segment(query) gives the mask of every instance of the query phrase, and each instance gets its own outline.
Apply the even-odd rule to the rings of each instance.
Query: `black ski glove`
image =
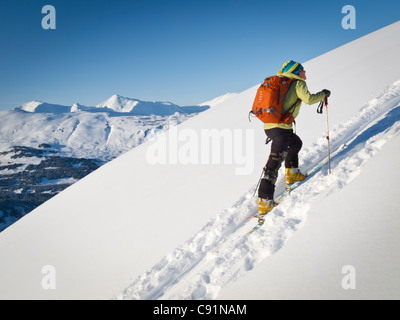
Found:
[[[325,89],[321,90],[325,93],[326,97],[329,97],[331,93],[329,90]]]

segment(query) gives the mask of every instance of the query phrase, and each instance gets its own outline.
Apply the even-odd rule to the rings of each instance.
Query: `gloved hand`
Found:
[[[329,90],[325,89],[321,90],[325,93],[326,97],[329,97],[331,93]]]

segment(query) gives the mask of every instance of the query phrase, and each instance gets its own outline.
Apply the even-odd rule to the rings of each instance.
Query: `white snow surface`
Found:
[[[257,221],[245,218],[257,213],[256,198],[252,196],[269,151],[261,123],[256,119],[248,123],[247,116],[259,84],[222,102],[113,160],[48,201],[0,234],[0,298],[39,299],[286,299],[328,298],[341,299],[366,298],[400,298],[399,219],[395,195],[399,161],[400,103],[400,65],[396,62],[400,52],[400,21],[305,63],[310,91],[315,92],[328,87],[332,92],[329,104],[330,141],[332,153],[345,143],[345,147],[332,159],[332,174],[328,174],[326,166],[297,189],[267,217],[265,225],[249,237],[244,235]],[[300,168],[305,172],[327,157],[326,114],[316,115],[315,106],[304,106],[298,119],[297,132],[303,139],[303,148],[300,154]],[[210,155],[204,145],[205,133],[224,140]],[[49,265],[54,271],[55,289],[43,289]],[[356,289],[345,289],[346,270],[351,270]],[[282,170],[275,193],[280,194],[284,188]]]

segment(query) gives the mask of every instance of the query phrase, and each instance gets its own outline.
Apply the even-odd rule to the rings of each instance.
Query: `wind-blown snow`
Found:
[[[345,142],[347,146],[332,159],[332,174],[328,176],[326,166],[296,190],[268,216],[264,226],[248,238],[243,235],[257,222],[247,218],[256,212],[255,199],[252,195],[270,148],[264,146],[265,138],[261,122],[248,123],[247,116],[258,85],[225,99],[214,107],[182,123],[166,134],[145,143],[103,166],[47,202],[0,234],[0,298],[70,298],[124,299],[285,298],[339,298],[400,297],[398,267],[400,263],[398,233],[399,220],[392,195],[398,173],[391,170],[392,163],[381,158],[399,149],[400,66],[396,61],[400,53],[399,22],[305,63],[310,91],[314,92],[326,88],[332,91],[329,107],[332,152]],[[240,133],[234,145],[252,170],[246,175],[235,174],[243,162],[195,162],[150,163],[148,155],[158,141],[167,141],[168,152],[178,151],[185,160],[191,159],[190,142],[196,142],[206,131],[217,133]],[[302,171],[311,168],[327,155],[325,132],[325,115],[317,115],[314,107],[303,106],[296,129],[305,144],[299,158]],[[357,289],[350,291],[342,288],[342,267],[352,265],[357,272]],[[41,285],[43,268],[50,265],[56,270],[56,290],[45,290]],[[251,133],[254,149],[243,143],[247,133]],[[276,192],[282,192],[284,186],[281,173]],[[206,159],[206,154],[199,154],[197,159]],[[389,182],[380,177],[394,176]],[[398,162],[398,152],[391,160]]]

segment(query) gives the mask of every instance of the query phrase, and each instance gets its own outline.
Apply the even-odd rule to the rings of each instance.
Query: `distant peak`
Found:
[[[15,109],[23,110],[29,112],[35,112],[36,108],[40,105],[44,103],[39,101],[33,100],[35,101],[26,102],[28,103],[24,103],[19,107]]]
[[[135,99],[129,98],[118,94],[114,94],[109,98],[112,99],[110,98],[117,99],[126,99],[133,100]]]
[[[16,108],[16,109],[34,113],[57,113],[57,114],[70,112],[71,108],[70,106],[59,105],[57,104],[53,104],[45,102],[36,101],[32,101],[23,104],[18,108]]]
[[[107,108],[112,110],[116,112],[121,112],[128,113],[132,111],[133,109],[139,102],[138,100],[130,98],[127,98],[117,94],[113,94],[113,95],[101,103],[96,106],[98,108]]]

